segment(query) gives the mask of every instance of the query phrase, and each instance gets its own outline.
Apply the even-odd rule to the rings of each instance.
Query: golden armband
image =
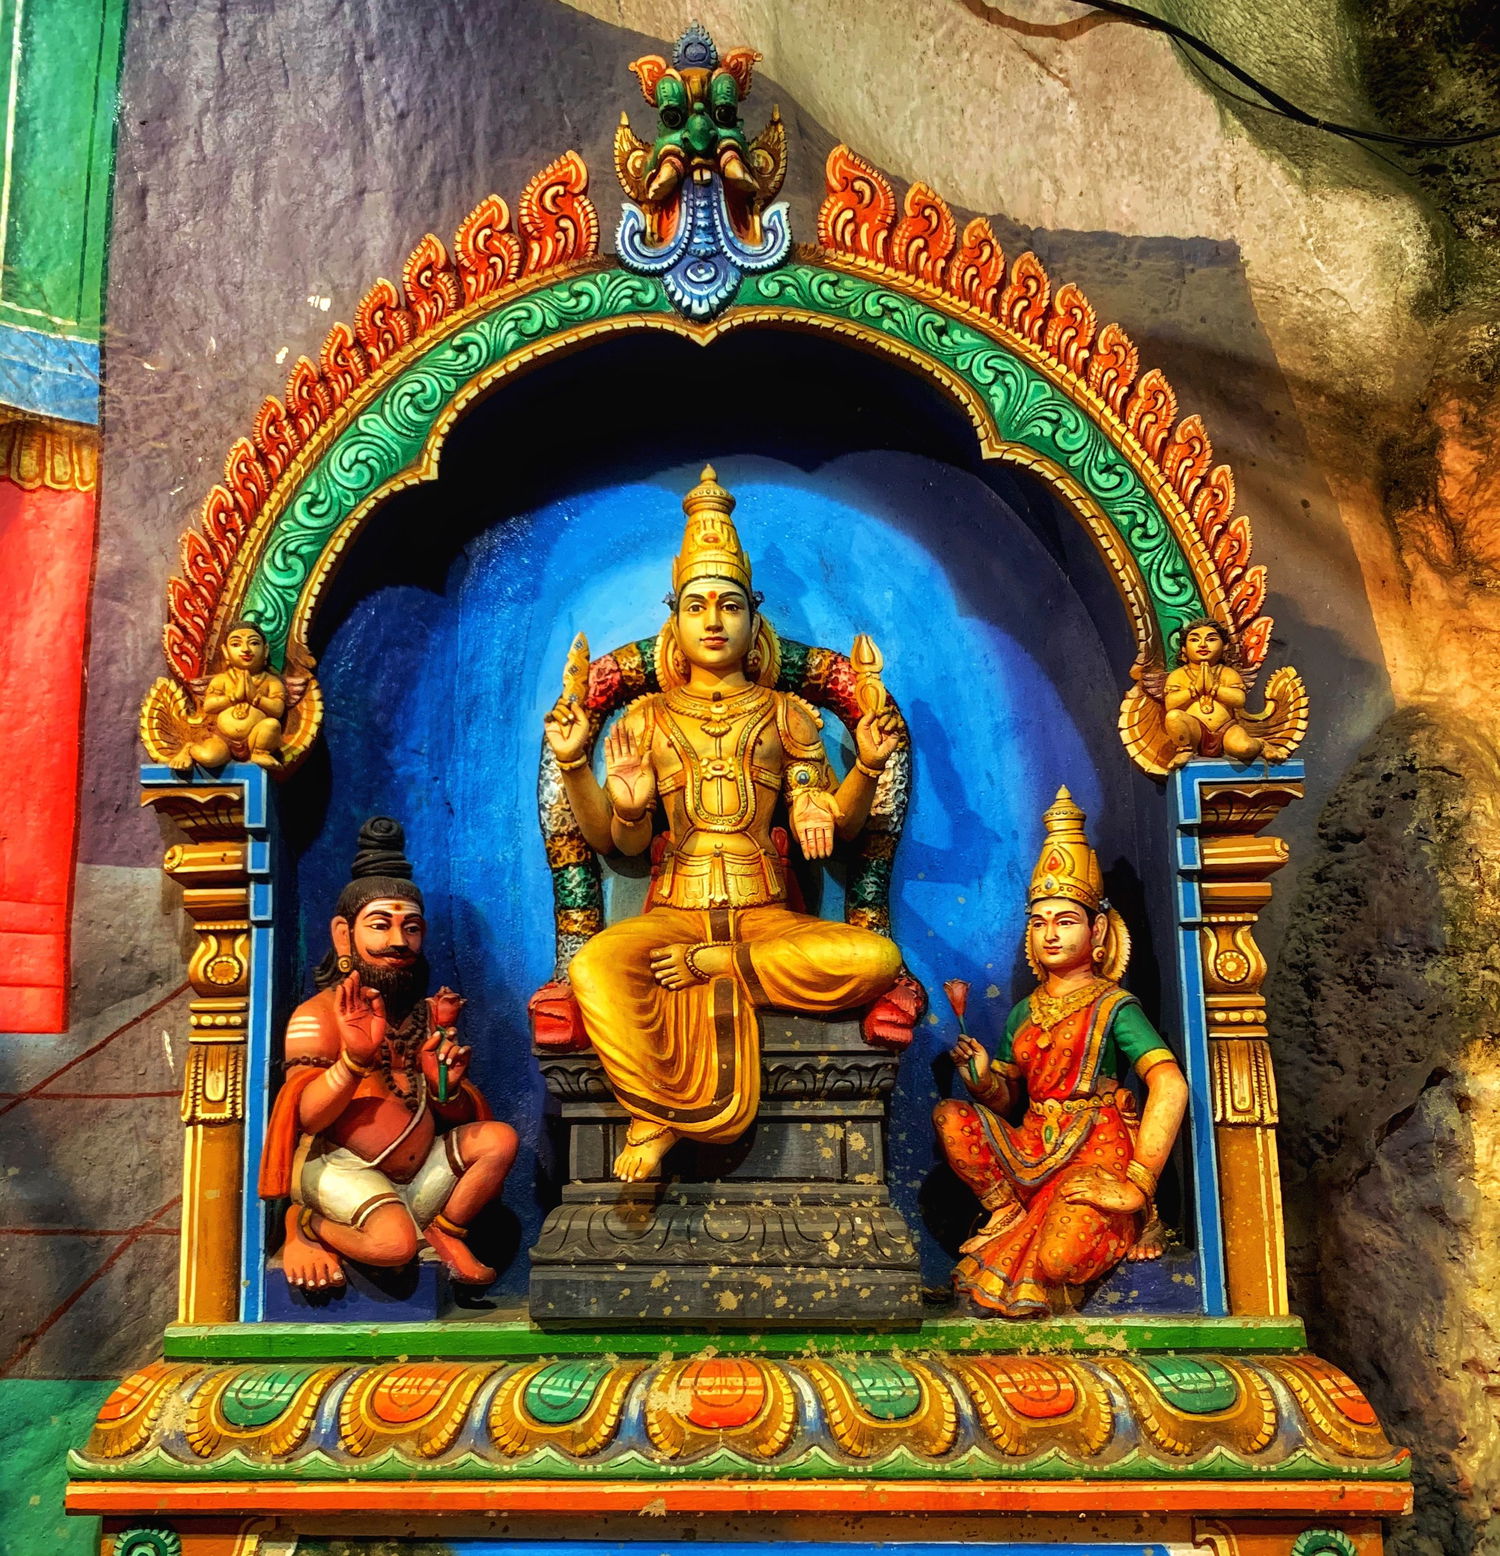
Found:
[[[830,788],[830,774],[826,763],[821,761],[795,760],[787,764],[783,779],[785,796],[790,799],[799,793],[825,791]]]

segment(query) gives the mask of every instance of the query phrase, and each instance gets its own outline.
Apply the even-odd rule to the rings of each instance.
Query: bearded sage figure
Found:
[[[446,988],[429,998],[422,894],[412,882],[401,826],[387,818],[373,818],[362,827],[351,880],[339,897],[331,925],[333,947],[314,974],[318,992],[293,1012],[285,1042],[286,1080],[273,1107],[261,1166],[260,1191],[263,1198],[290,1197],[282,1259],[287,1282],[310,1291],[343,1285],[345,1259],[388,1268],[408,1264],[424,1239],[458,1282],[487,1286],[496,1272],[476,1259],[464,1242],[472,1219],[500,1191],[516,1151],[517,1135],[508,1124],[494,1121],[482,1096],[466,1078],[472,1050],[457,1041],[456,1021],[463,1001]]]

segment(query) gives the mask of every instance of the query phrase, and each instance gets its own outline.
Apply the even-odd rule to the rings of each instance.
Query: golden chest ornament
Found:
[[[1111,985],[1107,980],[1093,979],[1079,988],[1059,997],[1048,996],[1040,986],[1028,999],[1028,1014],[1031,1021],[1040,1031],[1034,1045],[1042,1053],[1051,1047],[1055,1028],[1077,1012],[1091,1004]]]
[[[756,770],[752,757],[762,734],[775,723],[775,696],[769,689],[754,685],[715,702],[676,689],[665,694],[660,727],[682,768],[685,806],[692,829],[720,833],[744,832],[752,823],[757,805],[755,789],[757,779],[772,789],[780,783],[777,774]],[[692,738],[694,728],[712,742],[712,751],[704,752]]]

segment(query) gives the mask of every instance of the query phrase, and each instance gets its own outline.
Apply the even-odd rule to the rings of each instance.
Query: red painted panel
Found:
[[[6,731],[6,756],[0,764],[0,1032],[58,1032],[65,1029],[68,974],[68,934],[77,807],[87,617],[96,510],[94,492],[26,490],[0,478],[0,576],[5,585],[7,626],[0,634],[0,727]]]

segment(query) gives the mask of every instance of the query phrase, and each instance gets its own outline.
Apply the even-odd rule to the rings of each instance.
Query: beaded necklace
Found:
[[[394,1032],[388,1034],[380,1054],[380,1068],[389,1091],[402,1101],[409,1113],[415,1114],[425,1107],[427,1098],[427,1081],[418,1061],[418,1048],[427,1035],[426,1004],[419,1004]],[[397,1085],[392,1052],[398,1050],[402,1063],[401,1072],[406,1082],[405,1088]]]

